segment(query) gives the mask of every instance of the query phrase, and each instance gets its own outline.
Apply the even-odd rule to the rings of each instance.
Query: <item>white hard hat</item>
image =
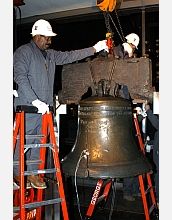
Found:
[[[32,33],[31,33],[33,36],[36,35],[53,36],[56,36],[57,34],[52,31],[52,28],[49,22],[43,19],[39,19],[39,20],[35,22],[32,28]]]
[[[125,37],[128,43],[132,43],[135,47],[136,45],[136,49],[139,49],[137,47],[139,43],[139,39],[140,40],[138,35],[134,33],[132,33],[130,34]]]

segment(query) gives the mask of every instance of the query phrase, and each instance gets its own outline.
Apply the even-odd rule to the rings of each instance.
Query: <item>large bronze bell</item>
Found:
[[[148,159],[141,153],[135,132],[132,109],[130,101],[119,97],[108,96],[102,97],[93,96],[80,101],[78,108],[78,130],[75,143],[70,153],[66,156],[62,162],[63,171],[66,175],[75,176],[82,178],[88,177],[97,179],[118,178],[130,177],[149,172],[152,168],[152,166]]]

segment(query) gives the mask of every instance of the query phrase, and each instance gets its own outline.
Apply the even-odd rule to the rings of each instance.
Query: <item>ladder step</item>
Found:
[[[154,203],[149,209],[149,214],[151,214],[155,207]]]
[[[25,161],[26,165],[38,164],[42,164],[43,161],[41,160],[27,160]],[[15,166],[19,165],[19,161],[13,161],[13,165]]]
[[[145,194],[149,193],[150,191],[153,187],[154,186],[148,186],[148,187],[145,192]]]
[[[59,203],[63,201],[63,199],[59,198],[56,199],[48,200],[40,202],[38,202],[28,203],[24,205],[26,207],[24,208],[30,209],[39,208],[37,207],[48,205]],[[18,212],[20,211],[20,207],[15,206],[14,208],[13,206],[13,210],[14,212]]]
[[[24,148],[31,148],[44,147],[50,147],[50,148],[54,145],[50,143],[47,144],[28,144],[24,145]]]
[[[47,173],[54,173],[59,172],[59,169],[55,168],[53,168],[51,169],[37,170],[29,171],[25,171],[24,174],[25,176],[28,175],[42,174]]]
[[[46,137],[44,136],[46,135],[25,135],[25,139],[35,139],[38,138],[36,139],[42,138]],[[20,136],[18,134],[16,139],[20,139]]]

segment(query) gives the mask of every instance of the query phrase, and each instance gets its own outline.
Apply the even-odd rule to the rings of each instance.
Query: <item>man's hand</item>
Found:
[[[32,102],[33,106],[37,107],[38,109],[38,113],[41,113],[42,115],[46,113],[46,112],[49,113],[49,105],[48,105],[45,103],[40,101],[40,100],[37,99]]]
[[[109,52],[109,50],[107,44],[107,40],[103,40],[101,41],[100,41],[93,46],[94,50],[96,53],[102,51],[100,50],[104,50],[108,52]]]
[[[18,97],[18,94],[16,90],[13,90],[13,95],[16,97]]]
[[[122,44],[124,48],[124,51],[127,51],[129,55],[130,58],[133,54],[133,51],[131,46],[127,43],[124,43]]]
[[[144,109],[143,111],[140,107],[136,107],[135,110],[137,111],[137,115],[141,115],[145,118],[147,115]]]

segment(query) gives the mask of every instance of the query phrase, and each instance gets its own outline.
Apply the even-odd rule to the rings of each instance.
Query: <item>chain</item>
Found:
[[[109,18],[109,16],[111,20],[120,38],[122,42],[125,42],[125,39],[121,25],[118,14],[116,9],[115,8],[115,12],[119,26],[121,33],[120,35],[120,33],[111,16],[109,12],[107,11],[103,11],[103,13],[105,20],[106,27],[108,32],[112,34],[112,39],[114,34],[115,33],[113,33],[110,25]]]
[[[108,93],[110,91],[111,87],[111,83],[114,71],[114,70],[116,67],[116,63],[114,60],[111,71],[108,82],[107,87]]]
[[[114,34],[115,33],[113,33],[110,25],[108,13],[105,11],[103,11],[103,14],[105,19],[105,23],[108,33],[111,33],[112,35],[112,39]]]
[[[123,39],[123,42],[125,41],[124,38],[125,39],[122,28],[120,22],[117,11],[115,8],[115,13],[117,18],[120,29]]]
[[[112,66],[111,73],[109,79],[110,83],[111,82],[114,71],[114,69],[116,66],[116,62],[114,61]]]
[[[90,61],[88,61],[89,66],[92,78],[93,82],[93,85],[96,92],[96,94],[98,89],[97,85],[94,75],[93,70],[92,72],[92,67],[90,63]]]
[[[109,12],[107,12],[109,17],[110,17],[111,20],[120,38],[123,43],[124,41],[124,40],[121,35],[119,31],[112,18]]]

